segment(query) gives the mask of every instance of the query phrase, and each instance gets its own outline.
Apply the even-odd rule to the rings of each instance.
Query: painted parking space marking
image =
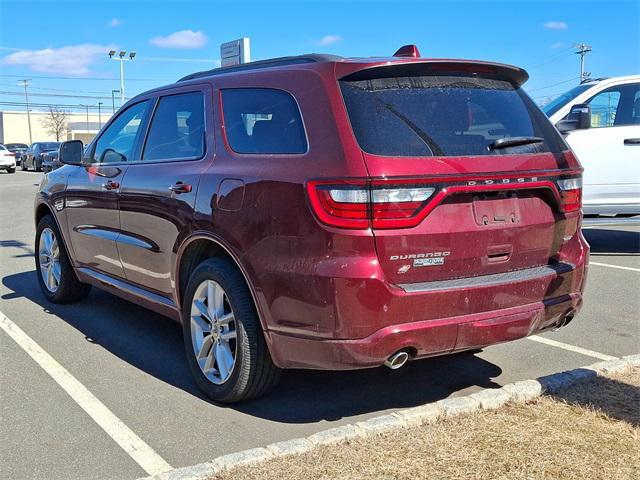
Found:
[[[168,471],[173,468],[113,413],[81,383],[12,321],[0,311],[0,327],[6,333],[50,376],[138,465],[150,475],[157,475]]]
[[[594,265],[598,266],[611,268],[623,270],[638,272],[640,272],[640,268],[629,267],[602,263],[594,262],[590,261],[588,265]]]
[[[574,352],[584,355],[603,360],[614,360],[618,358],[617,357],[586,349],[576,346],[560,342],[543,337],[538,336],[534,335],[534,336],[525,337],[532,341],[533,341],[555,347]]]

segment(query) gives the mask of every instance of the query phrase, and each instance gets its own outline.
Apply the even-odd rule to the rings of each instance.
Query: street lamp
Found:
[[[112,96],[112,113],[115,114],[115,99],[114,94],[120,92],[120,90],[112,90],[111,94]]]
[[[129,55],[127,59],[127,51],[123,50],[119,51],[117,55],[115,50],[110,50],[108,53],[110,59],[120,61],[120,90],[121,104],[124,104],[125,91],[124,82],[124,61],[133,61],[137,53],[134,51],[129,52]]]
[[[98,130],[102,129],[101,128],[101,107],[103,104],[103,102],[98,102],[98,115],[99,125]]]

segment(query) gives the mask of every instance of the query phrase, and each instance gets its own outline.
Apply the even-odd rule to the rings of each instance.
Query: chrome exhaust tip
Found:
[[[559,329],[569,324],[573,319],[576,313],[576,311],[575,310],[571,310],[561,318],[553,329],[554,331]]]
[[[393,370],[401,368],[409,359],[409,354],[405,351],[398,351],[390,356],[384,363],[385,366]]]

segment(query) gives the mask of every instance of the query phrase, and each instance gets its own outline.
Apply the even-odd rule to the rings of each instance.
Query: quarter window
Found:
[[[298,105],[292,96],[286,92],[274,89],[224,89],[222,93],[225,129],[227,140],[231,148],[237,153],[258,154],[304,154],[307,150],[307,141]]]
[[[123,111],[105,131],[97,142],[92,161],[96,163],[117,163],[131,161],[134,153],[137,136],[148,107],[148,101],[144,101],[131,106]]]
[[[163,97],[160,99],[152,120],[142,158],[143,161],[159,160],[196,159],[204,155],[205,124],[204,113],[204,100],[202,92],[192,92]]]

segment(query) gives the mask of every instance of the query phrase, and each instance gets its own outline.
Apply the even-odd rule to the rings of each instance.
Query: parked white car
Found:
[[[13,153],[6,149],[4,145],[0,144],[0,169],[4,169],[9,173],[15,173],[16,167],[16,163],[14,153]]]
[[[629,215],[640,214],[640,75],[586,81],[541,108],[563,134],[584,168],[583,181],[583,206],[585,214],[610,215]]]

